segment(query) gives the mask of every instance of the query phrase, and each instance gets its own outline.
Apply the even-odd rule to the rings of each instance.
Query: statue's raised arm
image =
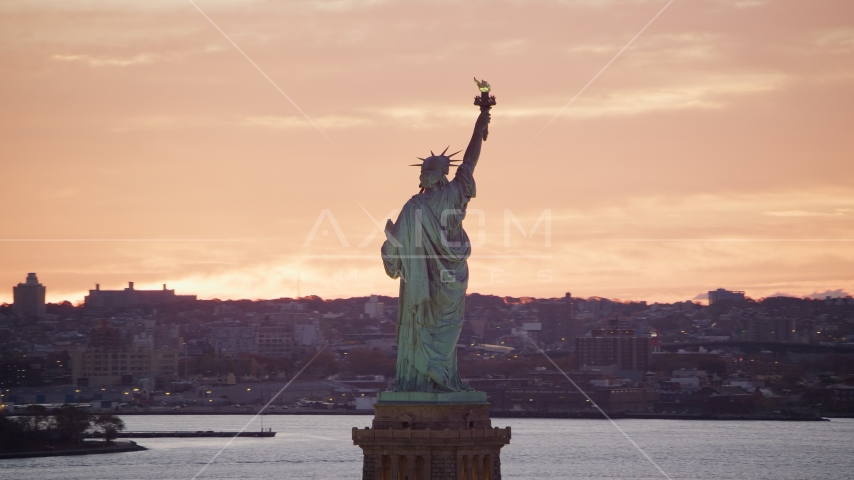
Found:
[[[489,107],[483,108],[476,122],[471,140],[464,154],[463,163],[469,165],[472,171],[476,165],[480,155],[482,143],[487,133],[487,129],[491,118],[489,111]]]
[[[496,104],[495,97],[488,95],[492,87],[484,80],[478,81],[476,77],[474,80],[482,94],[474,99],[474,104],[480,107],[481,112],[476,122],[473,134],[469,144],[464,154],[463,163],[469,166],[473,172],[479,158],[482,142],[487,140],[488,134],[488,127],[491,117],[489,112],[492,106]]]

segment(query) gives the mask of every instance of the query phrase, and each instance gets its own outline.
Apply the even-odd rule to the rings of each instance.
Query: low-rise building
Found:
[[[186,301],[196,301],[196,295],[176,295],[174,290],[168,290],[164,283],[162,290],[138,290],[134,288],[134,282],[129,282],[128,288],[120,290],[100,290],[100,284],[96,284],[95,290],[89,290],[89,294],[84,297],[85,307],[92,309],[103,309],[117,307],[142,306],[153,306],[171,304]]]
[[[594,329],[589,337],[581,337],[576,339],[576,366],[602,366],[617,365],[620,370],[648,370],[652,349],[652,339],[648,337],[638,337],[633,330],[618,330]]]
[[[106,351],[90,348],[81,352],[73,352],[72,357],[72,376],[75,385],[86,386],[101,386],[130,384],[136,378],[151,376],[171,376],[177,373],[179,354],[173,350],[148,350],[138,347],[128,346],[118,350]]]

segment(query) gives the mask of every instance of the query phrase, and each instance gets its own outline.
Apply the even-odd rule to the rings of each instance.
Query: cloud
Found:
[[[754,74],[711,77],[681,84],[644,89],[620,90],[595,95],[589,94],[581,97],[560,114],[561,118],[583,119],[605,117],[632,116],[655,112],[687,110],[720,109],[726,107],[735,97],[772,91],[783,85],[786,76],[773,74]],[[370,112],[394,121],[393,125],[419,128],[445,127],[449,124],[467,124],[471,122],[472,110],[454,105],[402,106],[383,108]],[[523,121],[534,119],[547,120],[561,112],[561,104],[546,107],[534,106],[501,106],[498,112],[502,120]],[[570,93],[564,93],[567,101],[572,97]]]
[[[780,292],[779,291],[767,296],[767,298],[779,297],[790,298],[801,298],[797,295],[789,294],[790,293]]]
[[[733,6],[737,8],[752,8],[765,6],[768,3],[767,0],[717,0],[718,2],[727,4]]]
[[[51,57],[52,59],[67,62],[81,62],[93,67],[114,66],[126,66],[148,64],[153,62],[158,59],[163,57],[155,54],[139,54],[129,57],[106,56],[106,55],[95,56],[83,54],[77,55],[64,55],[56,54]]]
[[[718,109],[727,105],[731,97],[767,92],[779,88],[785,78],[781,75],[738,75],[722,76],[700,79],[693,82],[653,88],[617,91],[596,95],[591,94],[581,97],[561,115],[573,118],[586,118],[608,116],[626,116],[658,111],[672,111],[690,109]],[[517,112],[509,111],[508,116],[544,115],[545,110],[528,109]]]
[[[13,12],[43,10],[54,11],[82,11],[86,12],[99,11],[147,11],[168,9],[173,10],[177,8],[187,8],[183,5],[176,7],[176,2],[169,0],[149,0],[145,2],[117,2],[110,0],[11,0],[3,3],[3,11]],[[218,7],[218,8],[253,3],[262,3],[258,0],[206,0],[207,8]]]
[[[141,115],[120,120],[115,125],[110,128],[110,131],[116,133],[145,130],[171,130],[193,128],[206,128],[228,124],[223,119],[212,116],[186,115]]]
[[[801,210],[771,211],[764,212],[764,215],[779,217],[819,217],[840,216],[844,216],[846,212],[852,209],[836,209],[836,211],[832,213],[826,212],[817,212]]]
[[[838,49],[849,50],[854,48],[854,28],[847,27],[847,28],[832,29],[823,31],[816,35],[814,43],[820,47],[837,47]]]
[[[387,0],[313,0],[308,2],[302,2],[303,6],[308,6],[316,10],[336,12],[367,8],[381,5],[387,3],[391,3]]]
[[[603,94],[582,96],[561,114],[561,118],[579,119],[632,116],[656,112],[695,109],[723,109],[734,97],[770,91],[784,84],[784,75],[763,74],[721,76],[699,79],[681,84],[644,89],[618,90]],[[471,123],[473,112],[469,106],[431,104],[427,105],[403,105],[361,110],[361,115],[325,115],[311,118],[323,129],[341,129],[361,127],[384,127],[422,129],[427,128],[445,128],[451,125],[467,125]],[[312,127],[303,117],[275,115],[246,115],[236,118],[222,118],[181,116],[147,115],[124,120],[114,131],[125,131],[138,129],[192,128],[229,125],[285,130]],[[561,112],[561,105],[554,104],[549,106],[501,106],[500,113],[502,120],[513,122],[535,120],[546,121]]]
[[[314,128],[303,116],[251,115],[240,116],[188,115],[143,115],[124,119],[109,130],[115,133],[145,130],[173,130],[232,127],[262,128],[273,130],[291,130],[310,129]],[[311,118],[321,129],[342,129],[366,126],[373,122],[369,119],[358,117],[330,115]]]
[[[242,119],[241,124],[245,126],[278,129],[313,128],[310,124],[304,117],[288,116],[278,116],[268,115],[266,116],[247,116]],[[370,125],[373,122],[367,118],[332,115],[327,116],[323,116],[311,119],[320,127],[326,129],[336,129],[357,127]]]
[[[635,115],[647,112],[692,109],[716,109],[724,107],[728,103],[729,97],[768,92],[781,86],[785,76],[772,74],[754,74],[752,75],[731,75],[706,78],[680,85],[664,86],[652,89],[641,89],[630,91],[620,91],[598,96],[590,96],[581,98],[566,111],[565,115],[578,118],[621,115]]]
[[[687,61],[697,61],[722,60],[726,58],[725,49],[727,42],[723,34],[697,31],[693,32],[665,33],[645,35],[621,60],[633,64],[660,66],[664,64],[678,63],[685,67]],[[625,42],[616,39],[606,42],[587,42],[567,47],[565,51],[571,54],[580,54],[591,53],[603,58],[607,58],[617,53],[623,46]]]
[[[513,39],[503,40],[491,45],[492,50],[499,55],[506,55],[522,53],[527,50],[527,46],[531,43],[529,40],[521,38],[517,38]]]
[[[819,299],[825,299],[826,297],[837,298],[844,298],[852,295],[842,289],[836,289],[834,290],[828,290],[821,292],[816,291],[809,295],[804,298]]]
[[[619,51],[622,45],[619,45],[615,43],[581,43],[583,44],[572,45],[564,49],[568,53],[576,53],[613,54]]]

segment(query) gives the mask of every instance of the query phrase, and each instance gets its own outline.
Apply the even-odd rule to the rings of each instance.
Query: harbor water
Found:
[[[263,428],[278,432],[274,438],[157,438],[136,440],[148,451],[116,454],[0,460],[0,479],[81,480],[189,480],[198,474],[197,479],[360,479],[362,450],[352,445],[350,428],[370,426],[372,416],[292,415],[272,415],[263,417]],[[854,478],[854,419],[834,419],[829,422],[642,420],[616,420],[616,424],[672,479],[709,480],[809,480]],[[608,420],[555,419],[493,419],[493,426],[512,426],[512,441],[501,453],[503,479],[637,480],[667,478]],[[123,416],[128,430],[189,430],[237,431],[253,417],[245,415]],[[247,428],[256,431],[262,429],[260,417]]]

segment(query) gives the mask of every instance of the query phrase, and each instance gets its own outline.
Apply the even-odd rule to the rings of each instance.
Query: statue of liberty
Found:
[[[397,336],[398,352],[394,392],[466,392],[474,390],[460,379],[457,364],[456,347],[462,327],[468,278],[467,260],[471,252],[469,239],[462,225],[468,203],[476,194],[473,173],[479,158],[482,144],[488,134],[489,110],[496,100],[488,95],[490,86],[485,82],[477,82],[483,95],[474,100],[481,108],[471,140],[464,154],[461,164],[457,165],[453,180],[447,178],[454,154],[446,155],[447,148],[440,154],[420,159],[420,192],[406,201],[395,223],[388,220],[385,229],[387,239],[382,246],[382,257],[386,273],[392,278],[400,278]]]

